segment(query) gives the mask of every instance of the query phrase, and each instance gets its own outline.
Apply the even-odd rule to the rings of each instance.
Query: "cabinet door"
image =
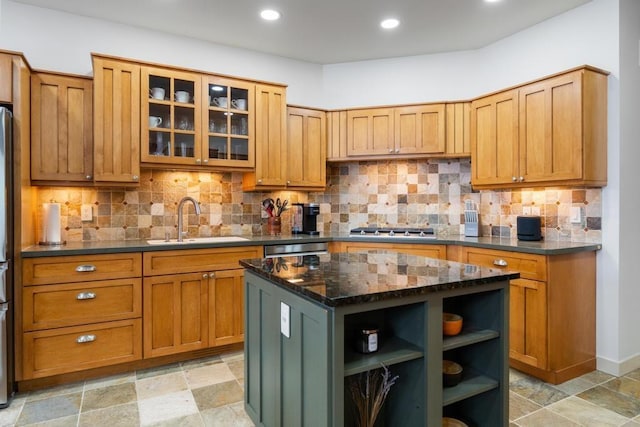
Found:
[[[200,156],[204,165],[213,165],[229,167],[250,168],[255,166],[254,149],[255,131],[254,84],[250,83],[210,76],[203,76],[202,88],[203,111],[202,120],[202,152]]]
[[[282,187],[286,186],[287,160],[286,104],[285,89],[281,87],[265,85],[257,85],[255,95],[255,126],[256,130],[255,151],[255,172],[245,174],[243,178],[243,189],[248,191],[261,188]]]
[[[417,106],[399,107],[394,109],[395,144],[394,149],[394,153],[399,154],[440,154],[445,152],[445,108],[444,104],[430,104]]]
[[[467,157],[471,155],[470,136],[471,102],[465,102],[463,103],[452,103],[446,105],[446,147],[445,152],[449,155],[465,156]]]
[[[289,107],[288,111],[287,128],[288,133],[287,142],[288,151],[287,156],[287,183],[287,187],[316,188],[324,188],[326,184],[326,113],[322,111]]]
[[[535,367],[547,369],[548,348],[547,343],[547,298],[546,283],[527,279],[518,279],[510,281],[510,310],[509,357]]]
[[[525,182],[579,179],[583,178],[582,163],[583,152],[582,141],[582,106],[581,71],[572,73],[522,87],[519,91],[520,122],[519,155],[519,176]]]
[[[134,64],[94,57],[93,61],[94,77],[94,115],[95,119],[94,128],[94,179],[96,183],[139,183],[140,169],[140,67]]]
[[[382,155],[389,154],[395,152],[394,141],[394,116],[392,108],[378,108],[374,109],[352,110],[347,111],[347,156]]]
[[[144,278],[143,287],[143,316],[144,358],[166,355],[205,348],[208,344],[208,322],[207,311],[208,307],[207,294],[208,276],[201,273],[187,273],[174,275],[160,276]]]
[[[9,104],[13,103],[13,55],[2,53],[0,53],[0,102]]]
[[[202,160],[201,108],[202,104],[201,75],[160,68],[141,67],[141,162],[177,165],[202,165]]]
[[[327,161],[338,160],[343,160],[347,158],[347,111],[332,111],[327,113]]]
[[[232,270],[223,270],[210,273],[209,288],[209,317],[210,321],[209,338],[209,346],[217,346],[241,342],[244,340],[244,327],[243,322],[244,304],[243,287],[244,269],[234,269]]]
[[[518,150],[518,105],[517,90],[512,90],[483,98],[473,101],[471,105],[471,138],[472,160],[472,185],[508,184],[517,180]]]
[[[91,79],[44,73],[35,73],[31,77],[31,180],[56,181],[87,182],[92,180],[93,168],[93,143],[92,102],[93,92]]]

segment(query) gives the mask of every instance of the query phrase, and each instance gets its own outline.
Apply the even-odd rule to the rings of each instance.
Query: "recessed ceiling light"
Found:
[[[485,2],[490,3],[496,3],[502,0],[484,0]]]
[[[381,21],[380,26],[385,29],[391,29],[396,28],[399,24],[399,20],[398,20],[394,18],[391,18]]]
[[[260,15],[263,19],[271,21],[279,19],[281,15],[278,11],[270,9],[266,9],[262,11],[261,10]]]

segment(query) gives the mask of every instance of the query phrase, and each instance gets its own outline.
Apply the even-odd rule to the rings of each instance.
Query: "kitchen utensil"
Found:
[[[479,217],[476,206],[474,201],[468,198],[465,202],[465,209],[464,213],[465,223],[465,237],[478,237],[480,228],[479,225]]]
[[[274,203],[273,199],[269,198],[262,200],[262,205],[266,212],[268,213],[269,217],[273,217],[275,216],[274,211]]]
[[[276,201],[276,211],[275,216],[279,217],[286,209],[286,207],[288,204],[288,200],[285,200],[283,203],[280,198],[277,198]]]

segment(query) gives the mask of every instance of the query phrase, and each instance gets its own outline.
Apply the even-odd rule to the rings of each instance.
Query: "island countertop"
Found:
[[[333,307],[370,302],[480,285],[519,278],[518,273],[414,255],[387,251],[372,250],[358,253],[337,253],[295,257],[287,257],[241,260],[240,264],[257,275],[285,289],[328,307]]]

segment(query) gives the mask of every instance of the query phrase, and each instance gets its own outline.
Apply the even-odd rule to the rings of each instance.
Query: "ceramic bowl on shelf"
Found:
[[[443,383],[444,387],[453,387],[457,385],[461,381],[463,369],[461,365],[455,362],[448,360],[443,360]]]
[[[442,427],[467,427],[469,426],[465,423],[455,418],[448,417],[444,417],[442,420]]]
[[[460,333],[462,329],[463,321],[462,316],[456,314],[450,313],[443,313],[443,331],[444,335],[450,336],[454,336]]]

